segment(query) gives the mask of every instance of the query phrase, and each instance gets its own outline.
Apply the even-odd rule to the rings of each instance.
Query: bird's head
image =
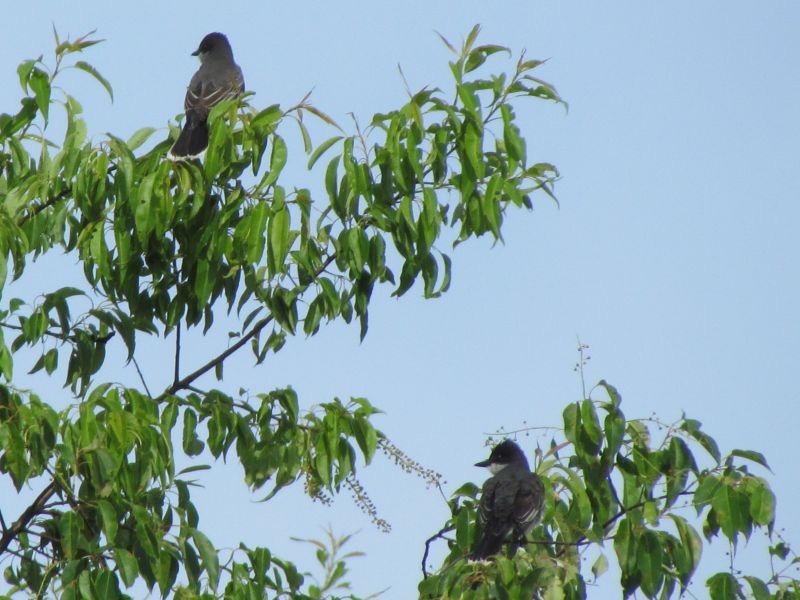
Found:
[[[210,58],[217,57],[232,56],[232,52],[230,44],[227,38],[224,34],[218,32],[214,32],[208,34],[204,37],[196,51],[191,54],[197,56],[201,62],[205,62]]]
[[[520,464],[528,468],[527,460],[522,450],[517,444],[510,440],[506,439],[501,442],[493,448],[488,459],[475,463],[475,466],[483,467],[487,467],[492,474],[496,474],[506,467],[512,464]]]

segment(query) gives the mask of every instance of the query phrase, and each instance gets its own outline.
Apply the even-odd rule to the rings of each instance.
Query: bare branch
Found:
[[[422,559],[422,568],[423,578],[427,579],[428,575],[426,565],[429,554],[430,549],[430,545],[437,539],[445,539],[444,534],[455,529],[455,526],[449,526],[441,529],[435,534],[427,539],[425,543],[425,550]]]
[[[156,400],[160,400],[167,396],[187,388],[198,378],[215,368],[238,350],[248,342],[270,323],[274,320],[271,314],[256,323],[251,330],[238,341],[223,352],[199,368],[182,379],[176,381]]]
[[[4,529],[0,542],[0,555],[4,554],[8,549],[10,545],[17,536],[26,529],[28,525],[37,515],[41,514],[50,498],[56,493],[58,489],[55,481],[51,481],[43,490],[30,506],[27,507],[16,521],[9,527]]]
[[[181,341],[181,324],[179,320],[176,327],[176,337],[174,365],[174,375],[173,384],[177,383],[180,378],[180,363]]]
[[[219,365],[246,344],[257,335],[269,324],[274,320],[271,314],[256,323],[247,334],[243,336],[234,344],[214,358],[182,379],[177,380],[158,397],[157,400],[163,400],[166,396],[174,394],[189,387],[193,382]],[[319,276],[335,259],[335,254],[331,254],[325,261],[317,271],[316,276]]]
[[[136,359],[135,356],[131,356],[131,360],[134,365],[141,382],[149,398],[153,399],[153,397],[146,383],[145,379]]]

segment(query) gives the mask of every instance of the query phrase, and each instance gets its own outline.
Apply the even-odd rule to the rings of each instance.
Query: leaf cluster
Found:
[[[751,472],[749,464],[769,469],[765,458],[755,451],[734,450],[723,456],[714,439],[705,432],[699,422],[685,416],[668,426],[655,419],[627,419],[620,408],[622,399],[614,387],[602,380],[597,387],[607,395],[606,401],[587,399],[568,405],[563,412],[563,440],[553,439],[546,452],[539,451],[535,470],[545,483],[546,499],[543,521],[526,540],[511,540],[508,549],[491,562],[476,563],[465,560],[475,544],[478,527],[476,516],[478,487],[467,483],[454,493],[450,502],[452,516],[440,533],[428,540],[448,539],[448,555],[438,572],[425,578],[419,586],[421,598],[587,598],[587,587],[607,570],[610,558],[616,558],[623,598],[639,593],[648,598],[671,598],[685,593],[700,563],[705,538],[708,544],[721,536],[734,556],[738,543],[760,529],[773,538],[776,499],[766,479]],[[745,588],[756,598],[795,598],[799,582],[776,567],[767,579],[743,574],[732,565],[730,570],[714,574],[706,581],[709,596],[715,600],[743,598]],[[785,544],[775,541],[786,560],[791,552]],[[586,571],[586,560],[592,556],[591,577]],[[650,430],[654,425],[660,433],[657,440]],[[449,530],[455,533],[454,538],[444,538]],[[426,572],[427,549],[422,565]],[[695,526],[702,523],[702,537]],[[792,557],[786,567],[798,560]]]
[[[304,407],[291,387],[234,393],[225,387],[224,365],[245,346],[260,364],[297,334],[314,335],[326,321],[358,322],[362,339],[368,329],[369,304],[376,284],[400,297],[421,280],[424,297],[437,297],[449,288],[452,260],[443,246],[488,234],[498,241],[508,209],[531,206],[534,191],[550,194],[558,171],[549,163],[528,164],[526,145],[516,121],[514,101],[527,96],[561,102],[553,88],[530,74],[542,63],[520,59],[507,74],[478,77],[483,63],[507,49],[476,45],[477,27],[451,63],[453,90],[426,89],[413,94],[399,109],[373,116],[368,131],[348,135],[306,98],[291,109],[252,107],[248,96],[219,103],[209,114],[210,142],[203,160],[172,162],[165,157],[178,128],[159,141],[155,128],[142,127],[127,139],[111,134],[91,139],[80,102],[58,85],[59,74],[69,68],[85,72],[113,95],[110,82],[77,55],[98,42],[89,36],[66,42],[57,36],[52,68],[42,57],[20,64],[21,109],[0,115],[0,470],[18,492],[27,485],[41,491],[17,518],[5,520],[0,507],[0,556],[11,591],[42,596],[116,598],[136,584],[175,597],[321,597],[344,582],[341,562],[325,555],[326,581],[312,585],[294,565],[261,548],[238,547],[226,560],[203,531],[191,492],[205,463],[178,470],[181,459],[236,459],[242,467],[244,484],[270,498],[286,486],[301,482],[310,497],[328,503],[344,486],[378,527],[387,528],[356,476],[380,448],[407,469],[434,476],[403,455],[371,422],[378,409],[365,399],[331,400]],[[7,297],[14,284],[32,277],[31,261],[61,251],[80,267],[73,285],[46,290],[36,298]],[[181,333],[193,328],[212,335],[223,312],[237,323],[226,348],[188,371]],[[157,393],[148,386],[159,374],[140,371],[141,339],[164,340],[159,350],[171,359],[172,382]],[[287,182],[291,136],[299,136],[307,171],[328,157],[318,187]],[[40,376],[63,379],[69,398],[47,397],[14,386],[21,364]],[[139,384],[110,383],[106,376],[111,348],[124,350]],[[314,146],[306,122],[313,117],[340,133]],[[57,114],[63,116],[63,140],[52,141]],[[213,374],[221,383],[212,389],[208,382]]]

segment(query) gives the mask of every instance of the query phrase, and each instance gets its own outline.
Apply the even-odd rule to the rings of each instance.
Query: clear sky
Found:
[[[455,249],[453,287],[443,299],[425,302],[417,288],[398,301],[376,292],[367,339],[359,345],[357,327],[331,326],[309,341],[299,336],[257,370],[245,354],[226,367],[229,385],[259,391],[292,384],[306,406],[335,397],[365,396],[387,413],[376,422],[401,449],[444,475],[448,494],[466,480],[481,482],[486,475],[471,464],[486,457],[485,434],[501,427],[560,425],[562,407],[581,396],[575,372],[577,338],[590,345],[589,384],[603,377],[619,388],[627,417],[657,415],[672,421],[683,412],[702,421],[724,450],[739,447],[765,452],[775,474],[768,477],[778,496],[778,521],[788,539],[800,544],[800,487],[794,438],[800,417],[799,369],[800,86],[800,5],[795,2],[497,2],[232,2],[141,2],[9,2],[0,21],[0,112],[18,109],[17,63],[53,51],[51,26],[74,37],[96,28],[106,41],[83,56],[111,80],[116,95],[113,105],[90,79],[78,73],[65,84],[83,102],[91,135],[99,139],[106,130],[124,138],[142,126],[162,127],[181,111],[185,86],[197,66],[191,53],[205,34],[216,29],[228,34],[256,106],[292,105],[313,87],[312,102],[345,124],[352,112],[365,124],[374,113],[401,106],[406,97],[398,62],[412,88],[448,85],[448,53],[434,31],[458,42],[476,22],[483,25],[481,40],[551,60],[540,72],[570,104],[569,112],[543,102],[526,102],[517,108],[531,159],[556,163],[563,176],[556,189],[561,208],[541,197],[532,213],[509,213],[502,246],[483,239]],[[367,555],[352,562],[355,590],[364,594],[386,588],[387,600],[414,598],[424,539],[439,529],[448,512],[440,495],[379,458],[361,477],[382,515],[395,527],[390,535],[377,532],[343,495],[332,508],[317,506],[292,489],[267,504],[252,502],[234,462],[212,470],[198,495],[203,527],[218,546],[263,544],[310,567],[313,553],[288,537],[317,537],[328,523],[339,533],[359,532],[350,544]],[[156,390],[171,377],[163,356],[153,355],[143,365]],[[197,337],[186,365],[205,362],[220,342]],[[313,177],[298,169],[285,184],[320,189]],[[611,573],[591,597],[618,597]],[[110,379],[125,377],[121,355],[109,359]],[[527,453],[550,440],[533,435],[522,440]],[[68,275],[48,272],[48,262],[37,265],[48,283]],[[42,282],[15,286],[8,295],[26,295]],[[5,510],[8,485],[0,487]]]

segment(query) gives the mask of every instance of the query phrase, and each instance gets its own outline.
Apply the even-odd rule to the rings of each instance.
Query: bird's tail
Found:
[[[188,119],[182,130],[178,138],[169,151],[170,158],[179,159],[195,158],[207,147],[209,135],[207,124],[205,120]]]
[[[470,560],[484,560],[491,556],[498,553],[501,549],[506,535],[500,535],[494,534],[490,531],[486,531],[479,540],[474,550],[470,556]]]

